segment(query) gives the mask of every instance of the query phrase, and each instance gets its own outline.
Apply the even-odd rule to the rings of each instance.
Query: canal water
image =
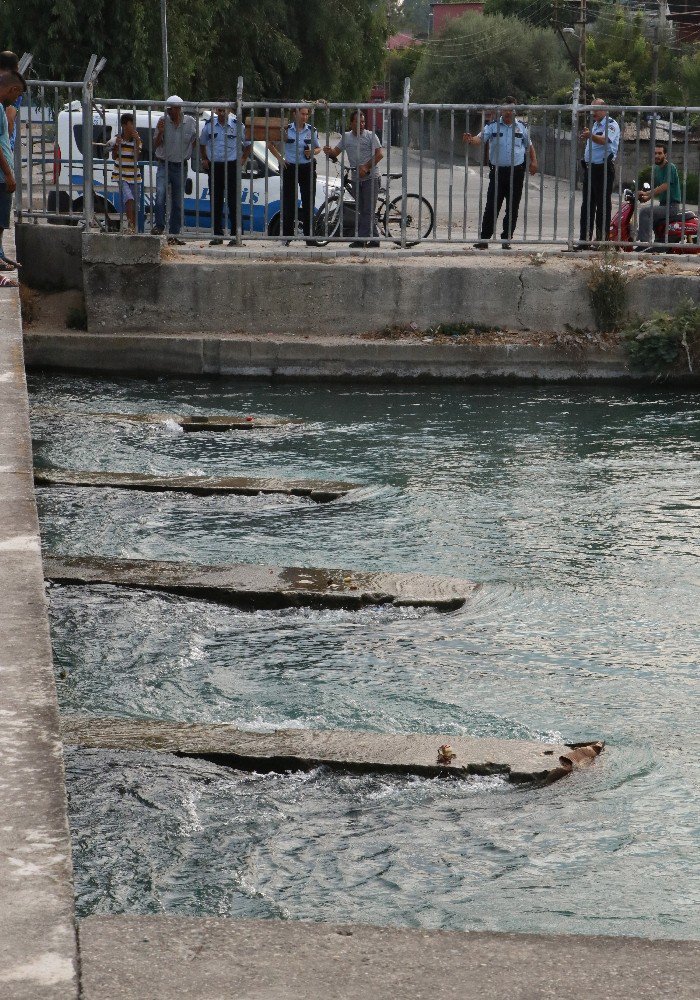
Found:
[[[608,748],[593,767],[545,789],[514,788],[497,778],[461,782],[331,774],[258,775],[152,753],[70,750],[66,753],[78,913],[202,913],[434,927],[699,938],[698,644],[700,620],[700,400],[695,393],[618,388],[518,387],[350,387],[332,384],[152,379],[99,380],[35,374],[30,379],[37,465],[82,470],[345,479],[361,489],[328,505],[282,496],[205,498],[108,490],[45,488],[37,491],[45,552],[210,562],[241,562],[427,572],[468,578],[482,584],[462,609],[447,615],[421,609],[243,611],[180,597],[102,587],[48,587],[59,700],[64,712],[226,723],[262,730],[280,726],[415,731],[574,741],[604,738]],[[304,424],[256,432],[184,434],[174,425],[92,419],[95,411],[257,414],[302,419]]]

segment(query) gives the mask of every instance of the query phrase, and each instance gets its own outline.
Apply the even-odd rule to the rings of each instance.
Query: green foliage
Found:
[[[425,47],[414,77],[414,99],[438,103],[486,103],[499,100],[510,93],[520,102],[545,98],[570,83],[571,75],[563,56],[561,44],[552,30],[532,27],[515,18],[509,17],[468,14],[449,23],[442,35]]]
[[[627,302],[626,290],[627,278],[617,263],[618,253],[606,251],[602,258],[592,264],[588,285],[592,307],[598,329],[603,332],[612,332],[621,326],[626,314]]]
[[[320,0],[305,0],[302,12],[293,0],[168,0],[170,90],[187,99],[213,99],[234,94],[237,76],[244,75],[246,97],[286,97],[365,98],[382,67],[386,29],[385,5],[374,0],[344,0],[342,5]],[[108,60],[98,85],[98,94],[130,98],[162,98],[162,70],[160,4],[155,0],[22,0],[21,4],[0,0],[0,30],[4,46],[35,53],[35,70],[42,78],[81,79],[93,50]]]
[[[401,101],[403,97],[403,88],[406,77],[413,77],[422,56],[422,46],[415,45],[407,48],[390,52],[387,57],[385,74],[389,81],[389,92],[391,101]]]
[[[694,51],[687,54],[680,60],[679,74],[684,103],[691,106],[696,106],[700,105],[700,47],[696,46]]]
[[[700,306],[689,299],[682,303],[674,314],[656,313],[645,322],[628,327],[623,334],[623,341],[632,366],[643,371],[654,371],[658,373],[678,373],[684,370],[696,372],[700,363]]]
[[[612,103],[629,104],[648,104],[652,102],[653,90],[653,31],[642,12],[630,13],[623,5],[615,4],[608,10],[602,10],[587,39],[586,57],[588,72],[587,81],[589,96],[600,97]],[[670,47],[671,35],[663,34],[660,40],[658,104],[678,104],[682,97],[678,81],[678,61]]]

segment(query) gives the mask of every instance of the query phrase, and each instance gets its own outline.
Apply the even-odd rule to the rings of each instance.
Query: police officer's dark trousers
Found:
[[[488,240],[493,236],[496,221],[504,201],[506,205],[501,238],[507,240],[511,239],[516,226],[525,175],[525,163],[512,167],[500,167],[490,166],[486,203],[481,226],[481,239]]]
[[[223,213],[224,201],[226,201],[231,224],[231,235],[235,237],[237,226],[237,220],[240,213],[240,206],[236,192],[236,161],[210,163],[209,175],[213,227],[215,236],[224,236],[225,222]]]
[[[286,163],[283,170],[282,180],[283,236],[290,236],[295,235],[295,208],[300,191],[302,205],[297,211],[298,221],[302,223],[304,233],[307,237],[311,235],[313,222],[316,181],[316,166],[314,161],[296,164]]]
[[[581,160],[582,172],[582,203],[580,219],[580,241],[586,242],[591,240],[595,224],[596,241],[607,239],[610,227],[613,189],[615,178],[614,160],[611,155],[606,162],[589,164]]]

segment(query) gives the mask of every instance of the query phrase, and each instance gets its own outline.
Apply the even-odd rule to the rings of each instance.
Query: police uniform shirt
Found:
[[[590,129],[591,135],[607,136],[605,144],[596,143],[589,137],[585,146],[584,158],[586,163],[601,164],[611,155],[616,160],[620,138],[620,130],[618,125],[612,118],[606,117],[599,121],[595,121]]]
[[[284,155],[286,163],[293,164],[306,164],[312,162],[304,156],[305,147],[312,151],[320,146],[318,131],[307,122],[303,128],[298,129],[296,124],[293,120],[287,128],[284,146]],[[304,144],[308,142],[308,147]]]
[[[518,166],[524,164],[527,151],[530,145],[529,133],[523,123],[515,119],[512,125],[507,125],[500,117],[498,121],[485,125],[481,133],[482,143],[489,142],[489,159],[491,164],[496,167],[505,167]]]
[[[201,131],[199,141],[201,146],[206,147],[208,159],[212,162],[231,162],[237,160],[237,146],[238,124],[235,115],[230,114],[223,126],[217,115],[213,115],[210,121],[206,122]],[[243,137],[242,148],[244,149],[250,146],[251,142]]]

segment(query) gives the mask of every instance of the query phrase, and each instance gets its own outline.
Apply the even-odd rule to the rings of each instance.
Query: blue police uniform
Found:
[[[313,150],[321,146],[317,130],[307,121],[303,127],[298,127],[294,120],[287,127],[284,140],[284,158],[285,162],[282,178],[282,233],[286,236],[295,235],[295,208],[300,193],[301,197],[301,210],[297,209],[297,219],[302,222],[304,233],[308,238],[311,234],[315,207],[316,165]],[[312,154],[310,159],[305,158],[304,149],[310,149]]]
[[[497,219],[504,201],[506,205],[501,240],[510,241],[516,225],[524,181],[528,153],[531,144],[528,131],[524,124],[515,118],[510,126],[501,117],[496,121],[485,125],[481,133],[482,142],[489,144],[489,181],[485,208],[482,220],[480,235],[482,241],[490,239],[493,235]]]
[[[235,115],[230,114],[223,125],[216,114],[202,128],[199,139],[200,146],[204,146],[209,160],[210,200],[215,242],[219,242],[224,233],[225,226],[224,211],[224,200],[228,207],[232,237],[236,231],[240,205],[236,196],[236,170],[238,150],[238,123]],[[242,147],[245,152],[252,144],[243,135]]]
[[[230,114],[224,126],[220,122],[218,116],[214,115],[210,121],[205,123],[200,134],[199,141],[201,146],[205,146],[209,162],[220,162],[235,161],[237,157],[237,150],[238,124],[235,115]],[[243,149],[250,147],[251,142],[243,138],[242,145]]]
[[[316,148],[320,146],[318,131],[307,122],[303,128],[299,129],[293,120],[287,128],[284,146],[284,154],[285,162],[289,164],[306,164],[310,162],[305,158],[304,153],[305,148]]]
[[[582,188],[583,196],[580,219],[580,242],[587,242],[591,240],[595,226],[596,239],[600,241],[608,238],[612,212],[612,196],[615,179],[615,165],[620,139],[620,128],[616,121],[607,116],[599,121],[593,121],[590,130],[591,135],[586,142],[581,163],[582,171]],[[597,143],[592,140],[593,135],[606,138],[604,143]]]

